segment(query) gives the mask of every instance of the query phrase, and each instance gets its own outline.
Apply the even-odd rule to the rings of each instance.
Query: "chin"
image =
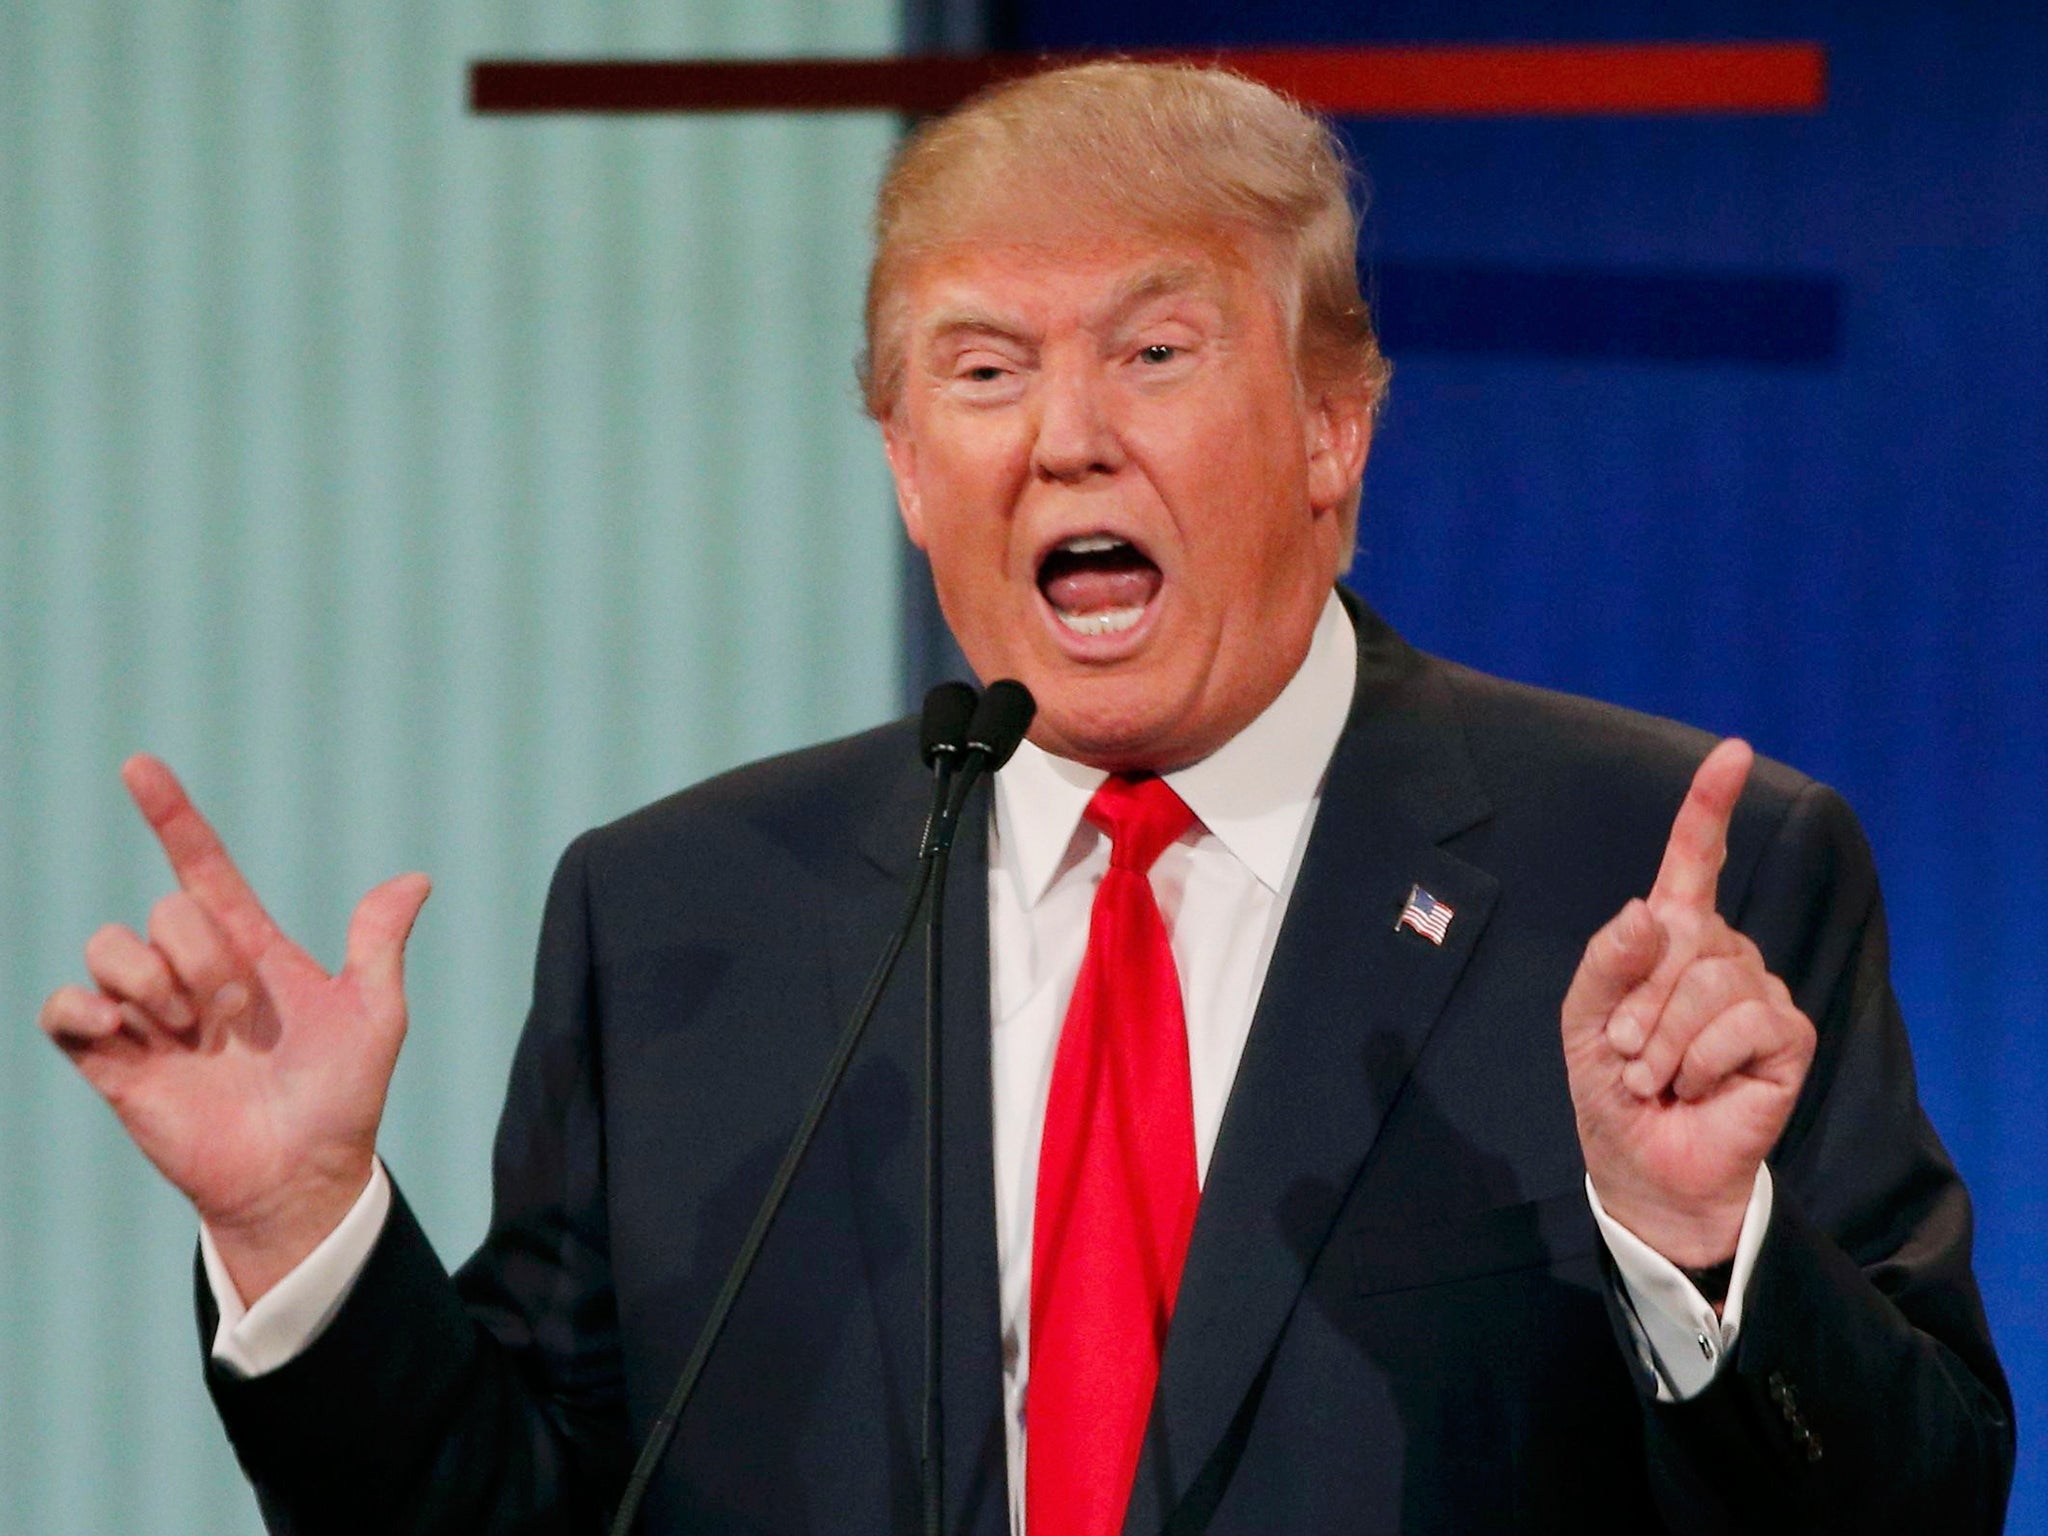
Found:
[[[1206,749],[1179,742],[1173,714],[1159,710],[1156,695],[1145,699],[1130,698],[1130,689],[1061,687],[1053,683],[1043,693],[1034,690],[1040,706],[1031,738],[1050,753],[1111,771],[1170,771],[1206,754]]]

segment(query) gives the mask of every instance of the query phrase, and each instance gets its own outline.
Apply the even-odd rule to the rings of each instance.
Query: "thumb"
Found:
[[[1616,917],[1591,937],[1562,1005],[1563,1026],[1568,1039],[1581,1033],[1604,1031],[1609,1016],[1626,997],[1652,975],[1664,955],[1669,941],[1667,931],[1642,899],[1631,899]]]
[[[344,969],[371,998],[402,1001],[404,949],[418,915],[431,891],[431,880],[423,874],[413,873],[396,877],[373,888],[361,899],[349,923]]]

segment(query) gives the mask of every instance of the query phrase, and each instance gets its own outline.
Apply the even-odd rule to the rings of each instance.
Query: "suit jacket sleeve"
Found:
[[[595,1531],[623,1479],[624,1433],[616,1320],[607,1266],[584,843],[566,853],[551,888],[538,958],[533,1008],[515,1063],[495,1155],[496,1206],[487,1247],[453,1279],[446,1273],[401,1195],[353,1291],[325,1333],[301,1355],[275,1372],[244,1381],[208,1362],[207,1383],[272,1530],[290,1533]],[[200,1276],[201,1341],[214,1333],[210,1293]]]
[[[1652,1483],[1672,1530],[1998,1531],[2015,1458],[2011,1404],[1970,1267],[1971,1219],[1967,1193],[1918,1104],[1907,1041],[1890,983],[1884,918],[1869,850],[1846,805],[1826,787],[1811,783],[1797,795],[1755,864],[1735,916],[1818,1029],[1818,1050],[1807,1082],[1772,1160],[1776,1206],[1745,1302],[1745,1322],[1733,1359],[1707,1391],[1686,1403],[1657,1404],[1646,1381],[1643,1407]]]

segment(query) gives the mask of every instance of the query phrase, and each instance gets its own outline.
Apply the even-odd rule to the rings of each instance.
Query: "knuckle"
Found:
[[[1703,1019],[1710,1012],[1716,988],[1709,962],[1696,960],[1687,967],[1674,988],[1666,1009],[1667,1018],[1676,1026],[1693,1019]]]
[[[1719,1072],[1734,1047],[1740,1032],[1730,1027],[1729,1016],[1725,1015],[1711,1027],[1703,1029],[1692,1042],[1687,1052],[1687,1061],[1696,1065],[1711,1064]]]
[[[38,1014],[38,1026],[54,1041],[64,1046],[98,1037],[106,1032],[104,1020],[104,999],[75,985],[59,988],[46,999]]]
[[[1712,980],[1722,995],[1732,1000],[1758,996],[1761,973],[1741,954],[1727,954],[1713,960]]]
[[[153,905],[149,914],[148,930],[152,940],[160,943],[167,937],[177,937],[186,926],[190,898],[182,892],[173,892],[158,899]]]
[[[87,944],[86,957],[88,968],[95,981],[111,991],[154,998],[168,990],[170,983],[169,969],[162,955],[132,932],[119,925],[108,925],[93,935]]]
[[[1742,960],[1749,945],[1747,937],[1729,923],[1717,911],[1704,920],[1700,936],[1701,953],[1723,959]]]
[[[1699,965],[1700,988],[1703,1005],[1715,1011],[1726,1011],[1760,997],[1757,975],[1740,956],[1722,955],[1702,960]]]
[[[149,924],[152,929],[170,919],[175,910],[177,892],[172,892],[158,898],[150,905]]]
[[[1708,1041],[1696,1041],[1684,1055],[1673,1074],[1674,1090],[1684,1097],[1694,1097],[1699,1090],[1717,1080],[1724,1074]]]
[[[1791,1016],[1766,994],[1745,998],[1735,1010],[1735,1016],[1741,1020],[1745,1028],[1763,1040],[1770,1041],[1789,1035]]]
[[[89,965],[102,965],[121,951],[128,931],[120,925],[109,923],[99,928],[86,940],[85,955]]]
[[[1679,1030],[1668,1012],[1654,1021],[1638,1058],[1660,1078],[1669,1071],[1681,1055],[1686,1041],[1679,1038]]]
[[[1676,942],[1690,943],[1697,937],[1702,920],[1696,908],[1682,901],[1659,897],[1652,903],[1654,913]]]
[[[1650,946],[1649,937],[1643,932],[1641,915],[1626,909],[1598,931],[1586,949],[1580,971],[1604,981],[1623,981],[1640,970]]]
[[[1728,1016],[1732,1033],[1748,1038],[1768,1040],[1775,1031],[1775,1011],[1765,999],[1750,998],[1744,1000],[1731,1009]]]
[[[163,954],[150,944],[138,945],[132,959],[132,978],[137,991],[153,999],[158,999],[171,992],[173,984],[169,965]]]
[[[1703,948],[1730,968],[1751,973],[1762,974],[1764,970],[1760,953],[1748,937],[1717,915],[1711,936]]]
[[[46,998],[38,1013],[38,1024],[43,1032],[54,1036],[60,1032],[63,1024],[76,1010],[75,1000],[70,997],[70,989],[61,989]]]
[[[1738,1015],[1725,1015],[1714,1027],[1702,1031],[1687,1054],[1687,1064],[1696,1078],[1719,1082],[1750,1054],[1750,1042],[1747,1031],[1741,1027]]]

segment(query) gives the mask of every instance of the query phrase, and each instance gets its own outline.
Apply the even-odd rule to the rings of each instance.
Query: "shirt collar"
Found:
[[[1306,658],[1282,691],[1250,724],[1209,757],[1165,777],[1201,822],[1268,889],[1279,892],[1352,703],[1357,667],[1356,635],[1352,622],[1333,590],[1318,622]],[[1033,908],[1044,895],[1062,866],[1088,803],[1107,775],[1104,771],[1049,754],[1027,740],[996,777],[996,820],[999,863],[1015,881],[1022,905]]]

